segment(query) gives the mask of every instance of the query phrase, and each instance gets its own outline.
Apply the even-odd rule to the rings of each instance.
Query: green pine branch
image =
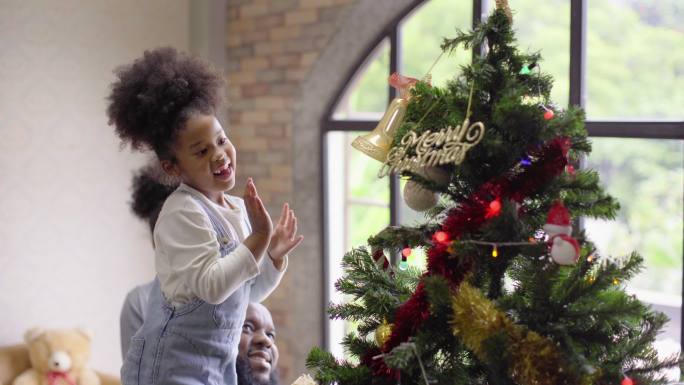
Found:
[[[319,348],[314,347],[309,354],[306,361],[306,366],[312,373],[317,382],[322,385],[331,385],[335,384],[344,385],[354,385],[383,384],[383,382],[373,382],[370,369],[364,366],[356,366],[347,362],[337,362],[333,355]]]

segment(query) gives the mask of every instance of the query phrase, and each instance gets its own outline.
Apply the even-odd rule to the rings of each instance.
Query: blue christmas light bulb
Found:
[[[521,160],[520,163],[521,166],[526,167],[530,166],[532,162],[531,161],[530,157],[528,155],[524,155]]]
[[[402,256],[401,260],[399,264],[399,269],[403,271],[407,270],[409,265],[408,266],[407,257],[403,255]]]

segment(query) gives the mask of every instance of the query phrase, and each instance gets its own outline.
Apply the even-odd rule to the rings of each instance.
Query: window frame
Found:
[[[345,80],[329,103],[320,123],[322,134],[320,143],[322,164],[321,171],[322,216],[321,221],[322,237],[321,250],[323,257],[323,309],[327,308],[330,298],[327,279],[330,269],[328,261],[327,248],[330,236],[327,228],[328,212],[327,176],[325,171],[327,167],[326,133],[333,132],[372,131],[377,124],[377,120],[333,120],[334,109],[351,81],[370,54],[383,39],[389,38],[389,73],[395,73],[401,66],[400,25],[406,17],[418,7],[429,0],[415,0],[405,7],[383,30],[378,36],[370,40],[361,57],[347,74]],[[584,122],[589,137],[600,138],[674,139],[684,141],[684,121],[664,120],[588,120]],[[569,105],[577,105],[586,109],[586,41],[588,0],[570,0]],[[389,178],[390,198],[390,225],[397,225],[401,222],[400,213],[400,192],[399,179],[395,176]],[[479,24],[488,9],[489,0],[472,0],[472,26]],[[329,350],[329,325],[327,315],[323,311],[323,347]],[[684,281],[682,286],[681,322],[680,327],[680,345],[684,351]],[[388,105],[395,96],[395,89],[388,85]],[[390,260],[395,266],[398,262],[398,255],[393,255]],[[479,54],[476,46],[473,50],[473,55]],[[684,280],[684,262],[681,273]]]

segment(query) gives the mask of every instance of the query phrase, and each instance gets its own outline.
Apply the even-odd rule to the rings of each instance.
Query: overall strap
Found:
[[[219,238],[223,238],[228,237],[229,239],[229,232],[225,228],[221,222],[215,215],[213,211],[209,207],[201,198],[191,195],[196,202],[197,202],[207,215],[213,227]]]
[[[226,255],[237,247],[239,243],[224,226],[219,218],[217,218],[214,212],[205,201],[198,197],[191,195],[193,199],[197,202],[207,215],[209,218],[213,228],[217,235],[217,240],[219,243],[222,257]]]

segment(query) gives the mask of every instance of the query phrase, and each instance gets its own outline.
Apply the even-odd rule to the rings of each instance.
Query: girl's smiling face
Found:
[[[214,115],[195,114],[187,120],[184,128],[179,131],[173,150],[174,160],[162,160],[163,169],[172,175],[180,177],[183,182],[201,192],[217,204],[224,205],[223,193],[233,188],[235,184],[236,154],[235,148],[225,134],[223,128]]]

